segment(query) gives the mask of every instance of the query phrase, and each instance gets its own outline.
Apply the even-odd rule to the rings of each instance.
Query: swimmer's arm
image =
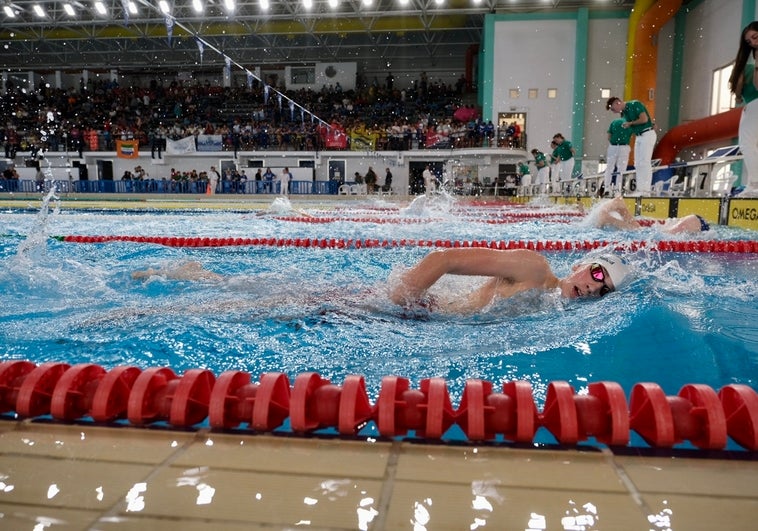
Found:
[[[522,284],[525,289],[541,287],[553,287],[557,282],[544,257],[535,251],[527,250],[501,250],[478,248],[459,248],[432,252],[404,274],[400,283],[391,290],[390,299],[400,305],[416,301],[445,274],[494,277],[503,279],[513,284]]]

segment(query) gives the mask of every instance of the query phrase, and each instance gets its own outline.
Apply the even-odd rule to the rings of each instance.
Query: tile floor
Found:
[[[55,424],[5,420],[0,422],[0,530],[213,530],[290,529],[335,530],[472,530],[477,529],[514,530],[754,530],[758,516],[758,456],[747,453],[720,454],[722,458],[663,456],[617,455],[606,449],[571,450],[498,446],[432,445],[409,442],[379,442],[281,436]]]

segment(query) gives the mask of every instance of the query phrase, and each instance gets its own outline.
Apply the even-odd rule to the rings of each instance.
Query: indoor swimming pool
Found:
[[[415,389],[423,379],[444,378],[453,404],[460,402],[468,379],[480,379],[500,388],[510,380],[530,383],[537,406],[543,407],[551,381],[567,381],[578,394],[586,393],[590,382],[617,381],[628,395],[638,382],[655,382],[670,396],[689,383],[705,384],[716,390],[730,383],[758,387],[758,287],[755,254],[735,252],[674,252],[657,250],[657,241],[753,241],[753,232],[720,226],[696,236],[664,236],[654,225],[632,234],[592,228],[580,210],[552,205],[476,205],[439,197],[402,204],[381,197],[359,202],[320,202],[292,204],[281,198],[256,211],[189,212],[57,210],[54,200],[38,208],[0,211],[0,332],[3,361],[91,363],[110,369],[118,366],[169,367],[179,374],[192,369],[208,369],[217,376],[225,371],[245,371],[254,376],[279,371],[291,379],[311,371],[338,385],[352,375],[363,375],[369,399],[375,401],[384,375],[406,377]],[[438,246],[467,246],[516,241],[538,243],[559,278],[568,274],[575,263],[604,250],[579,248],[582,242],[610,243],[633,264],[633,280],[628,287],[597,300],[566,300],[553,293],[528,292],[469,315],[403,309],[389,302],[388,291],[401,272]],[[193,281],[172,279],[160,273],[134,279],[134,271],[169,270],[194,261],[223,278]],[[454,298],[475,288],[482,279],[448,276],[432,290],[439,297]],[[133,241],[75,243],[73,236],[130,237]],[[549,242],[577,242],[568,249],[556,250]]]

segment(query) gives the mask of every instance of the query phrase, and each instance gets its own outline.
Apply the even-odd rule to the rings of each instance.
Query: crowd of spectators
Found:
[[[145,87],[120,85],[114,81],[101,80],[81,82],[78,88],[59,89],[40,83],[35,90],[24,90],[9,81],[5,92],[0,98],[0,137],[3,141],[6,158],[14,158],[18,152],[66,151],[114,151],[116,140],[139,140],[139,145],[151,152],[153,157],[161,157],[167,139],[176,140],[199,134],[221,135],[223,149],[234,152],[271,149],[282,150],[318,150],[327,148],[319,129],[325,123],[341,128],[349,138],[354,131],[373,138],[375,150],[423,148],[428,134],[432,132],[449,140],[449,147],[469,147],[491,145],[498,133],[494,125],[475,118],[462,122],[453,117],[455,110],[461,107],[463,86],[460,82],[454,86],[430,82],[423,76],[408,89],[389,88],[376,82],[361,83],[356,90],[343,91],[338,85],[315,90],[282,91],[283,99],[276,91],[266,90],[259,84],[232,88],[174,80],[164,84],[154,80]],[[288,105],[287,97],[303,109]]]

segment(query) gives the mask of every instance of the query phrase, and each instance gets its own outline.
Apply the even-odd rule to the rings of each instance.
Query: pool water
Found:
[[[105,369],[130,363],[141,368],[167,366],[179,373],[195,367],[214,371],[284,372],[291,378],[311,370],[338,384],[353,373],[365,376],[369,397],[376,398],[383,375],[407,376],[415,388],[423,378],[445,377],[454,403],[459,400],[467,378],[490,380],[497,388],[510,379],[530,381],[538,405],[544,402],[549,382],[564,380],[583,393],[591,381],[616,381],[628,392],[637,382],[656,382],[671,396],[687,383],[704,383],[717,390],[730,382],[758,386],[758,260],[751,254],[711,253],[688,254],[641,251],[626,253],[636,270],[631,286],[598,300],[566,301],[554,294],[527,293],[468,316],[405,311],[388,301],[387,290],[399,273],[429,252],[428,248],[411,245],[385,248],[322,249],[285,246],[170,247],[147,243],[123,242],[80,244],[60,241],[50,236],[70,234],[287,238],[494,240],[662,240],[654,227],[634,234],[612,233],[588,227],[571,210],[534,208],[542,217],[524,216],[528,209],[465,208],[452,204],[406,208],[378,200],[361,206],[312,205],[306,209],[279,204],[257,212],[154,213],[52,212],[0,212],[0,333],[4,359],[100,363]],[[221,282],[172,280],[158,274],[146,280],[132,280],[132,271],[170,267],[192,260],[225,277]],[[438,296],[451,298],[475,288],[482,279],[451,276],[434,288]],[[548,252],[547,257],[557,275],[565,276],[586,251]],[[718,226],[701,239],[753,239],[753,233]],[[508,212],[522,215],[518,220],[503,222]]]

